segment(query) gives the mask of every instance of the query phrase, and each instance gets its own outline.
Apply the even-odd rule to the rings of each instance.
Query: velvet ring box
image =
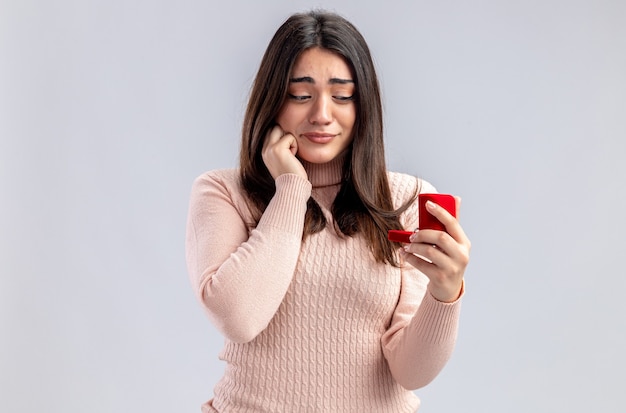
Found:
[[[453,195],[447,194],[428,193],[418,194],[419,216],[419,230],[428,229],[446,231],[445,226],[426,209],[426,202],[431,201],[441,206],[454,217],[456,217],[456,201]]]
[[[456,217],[456,200],[452,195],[448,194],[426,193],[418,194],[419,230],[429,229],[446,231],[445,227],[439,220],[429,213],[425,206],[427,201],[431,201],[439,205],[448,211],[452,216]],[[388,233],[388,239],[394,242],[409,243],[409,237],[414,232],[399,230],[390,230]]]

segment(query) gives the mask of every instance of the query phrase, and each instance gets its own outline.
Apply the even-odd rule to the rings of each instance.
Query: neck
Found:
[[[302,160],[301,161],[307,173],[309,181],[311,182],[314,188],[334,185],[338,185],[342,182],[343,167],[346,157],[345,153],[341,154],[331,161],[326,163],[313,163]]]

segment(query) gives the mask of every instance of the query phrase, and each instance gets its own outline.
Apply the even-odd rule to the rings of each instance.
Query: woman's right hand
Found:
[[[267,168],[274,179],[283,174],[289,173],[298,175],[308,180],[307,174],[301,162],[296,157],[298,146],[296,137],[290,133],[285,133],[280,126],[276,125],[270,130],[265,139],[262,151],[262,158]]]

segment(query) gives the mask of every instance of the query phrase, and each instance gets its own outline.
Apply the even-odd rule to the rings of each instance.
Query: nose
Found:
[[[332,98],[325,96],[321,96],[316,99],[312,106],[309,117],[309,122],[312,124],[326,125],[332,123]]]

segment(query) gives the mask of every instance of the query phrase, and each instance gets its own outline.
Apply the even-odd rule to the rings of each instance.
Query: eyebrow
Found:
[[[315,80],[311,77],[307,76],[303,76],[305,77],[290,78],[289,81],[291,83],[308,83],[315,84]],[[329,84],[352,84],[355,82],[351,79],[330,78],[332,79],[329,79]]]

